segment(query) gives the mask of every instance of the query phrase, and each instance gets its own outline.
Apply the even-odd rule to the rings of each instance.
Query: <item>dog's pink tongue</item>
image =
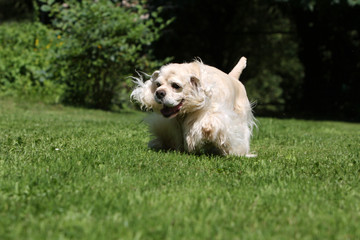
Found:
[[[161,111],[162,115],[167,118],[170,117],[175,114],[179,112],[180,108],[182,105],[182,103],[180,103],[180,104],[174,107],[170,107],[164,106],[164,107]]]

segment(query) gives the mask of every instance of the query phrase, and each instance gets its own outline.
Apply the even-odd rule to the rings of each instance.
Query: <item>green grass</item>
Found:
[[[121,114],[56,106],[15,102],[2,99],[0,103],[0,239],[230,239],[360,239],[360,124],[259,118],[259,125],[252,142],[252,149],[259,153],[257,158],[248,158],[193,155],[174,152],[155,152],[147,149],[148,134],[141,120],[145,115],[141,113],[128,111]]]

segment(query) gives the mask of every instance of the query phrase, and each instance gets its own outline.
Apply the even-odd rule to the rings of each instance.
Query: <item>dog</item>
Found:
[[[252,111],[252,106],[248,99],[244,85],[238,80],[246,66],[248,60],[243,56],[231,72],[227,74],[214,67],[206,65],[199,60],[188,63],[178,64],[174,63],[163,66],[152,74],[148,80],[144,81],[142,76],[132,77],[136,86],[130,96],[131,100],[139,103],[142,109],[154,112],[145,119],[151,133],[155,137],[147,144],[151,148],[157,150],[174,150],[192,153],[203,153],[252,157],[257,156],[250,153],[250,140],[255,120]]]

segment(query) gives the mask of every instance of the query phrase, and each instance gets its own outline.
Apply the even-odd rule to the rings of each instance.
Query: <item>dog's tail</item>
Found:
[[[241,57],[241,58],[237,64],[228,75],[235,78],[235,79],[239,79],[240,76],[242,72],[246,67],[247,59],[245,57]]]

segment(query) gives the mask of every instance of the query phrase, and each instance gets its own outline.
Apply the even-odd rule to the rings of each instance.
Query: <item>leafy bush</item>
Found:
[[[53,80],[65,84],[64,101],[67,103],[104,109],[108,109],[115,104],[121,106],[128,98],[131,80],[127,77],[132,75],[136,68],[149,71],[163,63],[151,60],[151,52],[149,48],[152,42],[159,37],[159,31],[166,25],[157,15],[156,10],[151,15],[142,7],[138,5],[129,8],[121,7],[109,0],[100,0],[95,2],[89,1],[70,1],[66,4],[52,4],[51,8],[54,15],[53,25],[59,32],[64,44],[52,63],[50,75]],[[43,5],[42,10],[50,9],[50,5]]]
[[[254,43],[249,42],[247,46],[251,46],[253,50],[249,51],[249,56],[248,67],[245,71],[246,76],[240,80],[244,79],[249,98],[257,103],[255,110],[256,113],[267,114],[271,115],[286,112],[290,112],[294,107],[293,105],[301,99],[301,87],[304,75],[304,70],[302,65],[297,56],[297,45],[291,37],[272,34],[262,39],[263,43],[255,42],[263,47],[255,48]]]
[[[47,78],[46,69],[51,68],[51,59],[57,52],[61,45],[61,41],[57,38],[56,33],[39,23],[24,22],[20,23],[8,23],[0,25],[0,56],[0,91],[1,95],[9,95],[29,99],[40,100],[49,103],[56,103],[60,101],[60,98],[63,93],[63,87],[62,85],[52,81]]]
[[[122,7],[110,1],[104,0],[95,2],[91,1],[69,1],[65,4],[58,4],[52,0],[48,0],[40,9],[52,12],[53,26],[47,26],[36,22],[8,23],[0,25],[0,83],[1,95],[9,95],[30,98],[51,103],[63,102],[69,104],[106,109],[110,109],[113,105],[121,106],[128,101],[128,94],[132,86],[130,77],[136,68],[150,72],[163,63],[151,59],[151,43],[159,37],[160,30],[167,24],[157,17],[158,11],[149,12],[139,5],[133,5]]]

